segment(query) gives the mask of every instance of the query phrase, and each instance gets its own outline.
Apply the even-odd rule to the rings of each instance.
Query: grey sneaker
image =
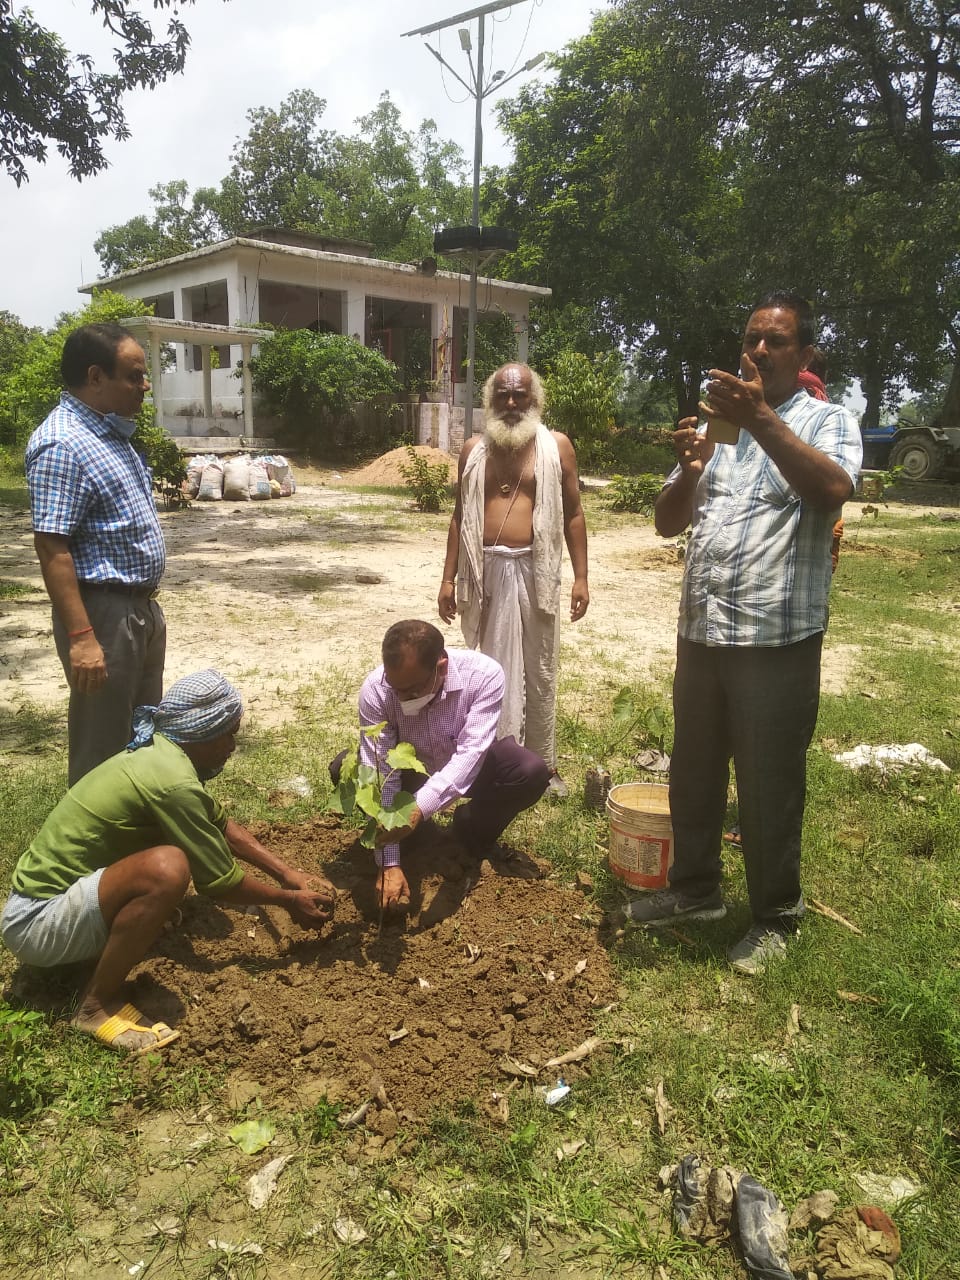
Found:
[[[563,799],[567,798],[569,793],[567,785],[557,771],[553,771],[550,776],[547,787],[546,793],[553,799]]]
[[[752,976],[763,973],[770,962],[785,956],[787,949],[787,935],[767,925],[757,924],[752,927],[744,937],[728,951],[728,959],[732,967],[739,972]]]
[[[647,926],[668,925],[678,919],[707,920],[719,919],[725,916],[726,910],[719,887],[706,897],[696,898],[673,889],[667,888],[631,902],[625,910],[626,922]]]

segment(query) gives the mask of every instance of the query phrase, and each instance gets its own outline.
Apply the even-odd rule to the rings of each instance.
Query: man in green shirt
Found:
[[[333,916],[334,886],[287,866],[238,823],[230,819],[202,783],[219,773],[233,751],[243,709],[239,694],[218,672],[207,670],[177,681],[157,707],[139,707],[134,718],[134,738],[126,750],[103,762],[74,785],[54,809],[12,873],[12,891],[0,918],[2,940],[23,963],[45,967],[98,958],[92,977],[78,1003],[73,1024],[114,1047],[141,1053],[168,1044],[180,1034],[161,1022],[150,1024],[121,994],[129,971],[143,959],[193,882],[197,891],[230,905],[262,904],[281,907],[303,928],[318,929]],[[277,884],[246,874],[237,858],[271,877]]]

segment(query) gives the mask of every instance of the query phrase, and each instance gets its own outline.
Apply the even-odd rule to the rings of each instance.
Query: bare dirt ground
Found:
[[[435,605],[445,541],[446,520],[396,514],[396,499],[352,493],[342,486],[359,474],[369,482],[377,463],[353,476],[299,469],[296,495],[267,503],[194,503],[187,511],[162,513],[169,560],[160,598],[168,621],[167,681],[212,664],[241,686],[252,723],[275,724],[286,712],[274,693],[278,687],[295,687],[317,672],[344,672],[352,679],[377,664],[382,633],[391,622],[416,615],[439,623]],[[639,516],[633,524],[590,534],[591,609],[579,624],[562,626],[562,672],[585,672],[595,657],[621,670],[627,681],[672,669],[676,615],[682,566],[674,545],[657,537],[650,520]],[[53,708],[65,704],[67,686],[53,648],[49,605],[33,550],[27,506],[19,512],[0,507],[0,581],[20,585],[27,594],[0,601],[0,718],[7,722],[26,701]],[[960,500],[960,486],[921,486],[890,508],[898,514],[950,513]],[[857,653],[848,646],[832,646],[829,633],[824,652],[824,689],[842,693]],[[457,623],[445,628],[452,646],[462,642]],[[848,528],[859,514],[858,502],[847,506]],[[0,753],[13,744],[0,730]],[[564,562],[565,590],[571,585],[568,563]],[[381,474],[379,484],[397,481]]]
[[[441,518],[396,517],[396,500],[352,493],[328,473],[298,472],[298,493],[269,503],[194,503],[187,511],[162,513],[169,560],[160,598],[168,622],[167,682],[211,664],[241,686],[253,723],[274,724],[285,712],[273,695],[278,686],[293,687],[318,671],[347,670],[352,676],[376,666],[383,632],[396,619],[417,616],[439,622],[436,605],[447,522]],[[681,566],[676,553],[657,538],[650,522],[638,517],[634,527],[594,534],[591,540],[591,608],[584,620],[562,630],[571,670],[600,652],[635,679],[671,663]],[[28,594],[0,601],[0,710],[14,711],[25,702],[55,707],[65,702],[67,686],[53,648],[50,609],[33,550],[28,511],[0,510],[0,580],[29,588]],[[445,628],[452,645],[463,642],[458,624]],[[573,584],[565,563],[566,590]]]

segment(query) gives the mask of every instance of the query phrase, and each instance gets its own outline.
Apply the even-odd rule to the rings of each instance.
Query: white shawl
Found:
[[[536,608],[549,615],[556,615],[559,610],[561,567],[564,528],[562,494],[562,471],[558,446],[551,432],[542,424],[538,424],[534,465],[535,497],[533,516],[533,547]],[[471,452],[465,465],[461,485],[462,511],[458,565],[457,597],[464,637],[470,648],[478,645],[483,604],[483,547],[485,476],[488,443],[482,438]]]

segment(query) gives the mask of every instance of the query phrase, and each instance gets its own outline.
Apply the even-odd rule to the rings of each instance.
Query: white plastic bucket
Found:
[[[610,824],[608,864],[612,872],[631,887],[647,890],[663,889],[668,884],[668,871],[673,859],[673,836],[669,805],[669,788],[665,784],[635,782],[615,786],[610,790],[606,803]]]

